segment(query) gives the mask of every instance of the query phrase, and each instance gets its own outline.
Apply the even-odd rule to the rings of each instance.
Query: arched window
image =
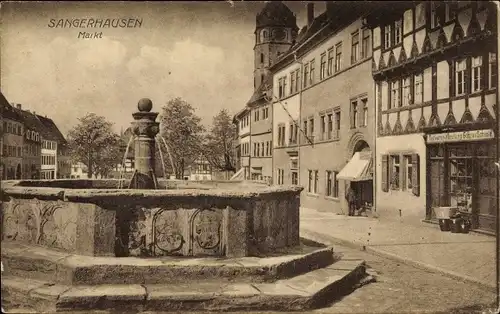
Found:
[[[268,38],[268,33],[265,29],[263,32],[263,36],[265,40],[266,39]]]

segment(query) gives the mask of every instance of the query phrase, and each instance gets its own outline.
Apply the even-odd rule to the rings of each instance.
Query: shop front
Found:
[[[427,206],[426,219],[436,220],[434,208],[448,206],[457,208],[461,211],[470,214],[472,228],[494,233],[496,229],[498,181],[496,165],[497,155],[497,149],[494,131],[490,129],[482,129],[469,131],[429,134],[426,140],[428,157],[427,162],[428,175],[427,180]]]

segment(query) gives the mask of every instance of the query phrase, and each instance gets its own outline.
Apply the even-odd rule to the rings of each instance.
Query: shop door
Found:
[[[446,191],[446,176],[445,151],[443,145],[433,145],[429,147],[429,155],[430,175],[428,179],[429,190],[428,198],[427,219],[435,219],[435,213],[431,208],[443,206],[449,206],[449,202]]]
[[[477,193],[475,199],[475,220],[477,224],[477,228],[492,232],[496,231],[497,194],[497,171],[495,163],[496,151],[496,146],[489,143],[483,143],[478,145],[476,150],[477,154]]]

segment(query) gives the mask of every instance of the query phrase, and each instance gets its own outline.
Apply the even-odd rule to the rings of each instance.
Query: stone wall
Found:
[[[257,184],[238,189],[226,189],[228,182],[220,182],[219,186],[209,190],[180,188],[169,190],[129,190],[89,188],[85,189],[27,186],[31,183],[43,181],[12,181],[2,183],[2,241],[14,241],[45,246],[77,254],[95,256],[161,256],[170,255],[193,256],[237,256],[262,255],[284,247],[299,245],[299,221],[300,187],[269,187]],[[73,180],[91,186],[87,180]],[[42,183],[62,182],[67,180],[53,180]],[[93,182],[94,187],[100,183]],[[102,182],[107,180],[94,180]]]

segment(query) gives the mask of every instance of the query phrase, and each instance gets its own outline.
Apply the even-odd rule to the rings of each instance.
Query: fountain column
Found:
[[[150,99],[144,98],[138,102],[138,109],[139,111],[132,114],[135,121],[132,124],[132,129],[135,136],[135,173],[131,183],[131,188],[142,189],[154,189],[156,185],[155,168],[155,137],[159,131],[159,123],[155,121],[158,115],[158,112],[151,112],[152,106],[152,102]]]

